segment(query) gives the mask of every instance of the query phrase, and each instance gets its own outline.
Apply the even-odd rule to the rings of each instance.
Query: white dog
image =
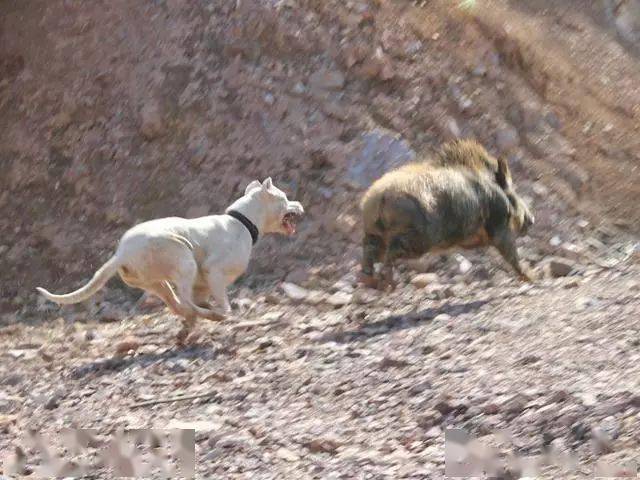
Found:
[[[226,290],[247,268],[253,244],[257,241],[259,233],[281,233],[292,236],[295,232],[295,221],[305,212],[298,201],[289,201],[285,193],[273,185],[270,177],[262,183],[256,180],[248,185],[243,196],[234,202],[223,215],[214,215],[191,219],[177,217],[161,218],[136,225],[124,234],[115,253],[94,275],[90,282],[74,292],[63,295],[55,295],[42,288],[36,289],[48,299],[59,304],[72,304],[86,300],[104,286],[109,279],[117,273],[127,285],[145,290],[159,297],[174,313],[183,317],[183,327],[178,336],[178,341],[183,342],[191,331],[198,316],[212,320],[223,320],[231,309]],[[212,295],[219,308],[211,307],[207,302]]]

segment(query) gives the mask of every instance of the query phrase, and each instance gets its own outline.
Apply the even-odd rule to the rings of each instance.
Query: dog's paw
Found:
[[[176,337],[176,346],[180,348],[190,347],[199,344],[203,336],[203,332],[199,330],[195,330],[184,333],[180,331]]]
[[[192,331],[191,329],[183,328],[177,334],[175,339],[177,347],[182,347],[186,345],[186,342]]]

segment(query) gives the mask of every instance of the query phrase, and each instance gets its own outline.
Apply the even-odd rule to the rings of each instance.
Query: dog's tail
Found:
[[[36,288],[42,295],[51,301],[60,304],[72,304],[81,302],[87,299],[93,295],[104,286],[111,277],[116,273],[120,263],[114,255],[99,269],[96,272],[91,280],[87,284],[75,291],[67,294],[59,295],[53,294],[41,287]]]

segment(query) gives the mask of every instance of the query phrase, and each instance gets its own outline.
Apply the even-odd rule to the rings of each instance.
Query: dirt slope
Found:
[[[507,428],[516,438],[501,451],[528,455],[574,450],[581,462],[580,478],[591,473],[597,460],[630,460],[638,447],[637,319],[640,276],[635,256],[638,230],[637,140],[640,60],[633,44],[633,2],[478,0],[470,11],[444,0],[415,3],[400,1],[342,2],[305,0],[220,2],[3,0],[0,7],[0,314],[0,419],[0,453],[3,457],[27,426],[51,433],[64,426],[96,427],[105,435],[120,426],[167,426],[171,420],[197,423],[198,478],[438,478],[443,476],[443,430],[463,427],[476,437]],[[478,138],[493,152],[508,156],[520,192],[533,204],[537,226],[520,243],[523,256],[543,277],[533,288],[517,283],[493,251],[429,257],[401,270],[401,289],[387,297],[354,286],[359,252],[358,195],[369,181],[393,165],[432,150],[443,141],[460,136]],[[179,325],[167,312],[115,280],[89,304],[60,310],[39,300],[32,291],[37,284],[64,291],[80,285],[110,255],[120,234],[137,221],[167,215],[195,216],[221,211],[253,179],[270,176],[309,212],[295,239],[265,238],[257,245],[249,272],[233,287],[234,315],[227,323],[205,326],[201,344],[180,351],[170,346]],[[209,400],[131,408],[136,401],[212,391]],[[135,348],[123,357],[113,356],[125,339]],[[570,478],[568,471],[549,470],[550,478]],[[550,276],[547,264],[551,256],[561,257]],[[299,286],[294,296],[282,281]],[[424,289],[411,284],[427,278]]]

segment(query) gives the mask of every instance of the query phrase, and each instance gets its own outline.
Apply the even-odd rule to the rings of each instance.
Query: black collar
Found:
[[[226,213],[239,221],[246,227],[249,232],[251,236],[253,246],[258,241],[259,231],[255,224],[248,219],[245,215],[235,210],[228,210]]]

